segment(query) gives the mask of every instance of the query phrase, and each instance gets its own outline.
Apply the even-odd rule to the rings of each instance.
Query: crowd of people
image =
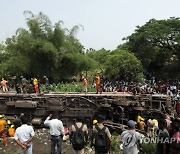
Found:
[[[179,97],[180,93],[180,81],[156,81],[154,77],[150,80],[145,80],[142,82],[134,82],[126,80],[119,80],[117,79],[111,80],[99,74],[97,74],[93,77],[93,81],[89,82],[88,77],[82,74],[80,76],[80,80],[82,83],[82,92],[88,93],[88,84],[93,88],[95,88],[97,94],[101,94],[103,92],[114,92],[131,93],[135,95],[138,94],[166,94],[172,96],[176,101]],[[41,80],[36,78],[36,77],[28,79],[22,76],[18,77],[14,76],[6,80],[3,77],[1,81],[2,92],[6,92],[10,90],[11,89],[15,89],[16,93],[40,93],[41,87],[43,85],[44,85],[46,93],[50,91],[50,84],[49,80],[47,76],[44,76]]]
[[[145,119],[141,114],[137,115],[137,121],[130,120],[129,118],[126,124],[129,127],[121,132],[119,141],[119,145],[122,145],[122,150],[124,154],[137,154],[141,152],[141,144],[146,143],[152,143],[152,142],[156,144],[156,154],[178,154],[180,150],[180,103],[179,98],[180,88],[180,84],[178,81],[174,82],[157,82],[154,80],[148,81],[144,81],[143,83],[116,81],[111,82],[106,79],[102,79],[98,73],[94,78],[94,84],[96,89],[96,93],[100,94],[103,92],[130,92],[135,95],[139,93],[146,93],[151,94],[156,93],[167,94],[172,96],[176,96],[176,101],[176,113],[172,118],[171,115],[165,114],[163,118],[159,119],[155,117],[149,117],[149,119]],[[44,125],[50,127],[51,147],[51,153],[55,154],[57,148],[57,153],[60,154],[62,153],[62,143],[64,135],[69,135],[69,139],[75,154],[84,154],[84,149],[88,143],[95,149],[95,154],[107,154],[111,152],[111,144],[113,140],[111,133],[108,127],[104,125],[106,118],[104,115],[99,115],[94,119],[92,123],[92,127],[88,127],[86,123],[84,123],[85,119],[82,115],[78,115],[74,124],[68,128],[69,131],[65,132],[65,129],[61,120],[58,119],[58,114],[59,113],[55,112],[49,115],[44,122]],[[4,147],[8,145],[7,136],[14,137],[16,143],[19,145],[21,154],[25,153],[32,154],[32,144],[35,133],[33,127],[26,116],[27,115],[22,114],[19,116],[15,116],[13,121],[6,119],[4,115],[0,115],[0,134],[3,140]],[[22,75],[19,81],[15,76],[10,83],[3,78],[1,82],[2,90],[4,92],[8,91],[8,87],[7,84],[11,85],[15,88],[17,93],[28,93],[29,91],[29,85],[33,85],[31,87],[34,93],[39,93],[39,83],[36,77],[28,81]],[[81,79],[83,87],[83,92],[87,92],[88,81],[86,77],[82,75]],[[48,77],[44,76],[44,83],[48,88],[49,82]]]
[[[147,144],[156,143],[156,154],[179,154],[180,148],[180,101],[176,111],[179,116],[172,117],[166,113],[162,119],[156,119],[155,117],[151,117],[145,120],[141,114],[137,115],[137,122],[130,119],[127,122],[128,128],[124,128],[121,132],[119,140],[119,146],[122,147],[122,152],[125,154],[137,154],[142,151],[141,144],[145,143]],[[47,117],[44,122],[44,125],[50,128],[49,132],[51,140],[51,153],[55,154],[57,148],[57,153],[60,154],[62,153],[62,142],[65,135],[69,137],[69,140],[72,145],[72,148],[75,154],[84,154],[85,148],[88,144],[95,150],[95,154],[109,154],[111,151],[111,144],[113,140],[111,133],[112,133],[109,129],[105,124],[106,119],[105,115],[100,114],[96,116],[92,122],[92,126],[85,124],[86,119],[81,115],[77,115],[75,123],[68,128],[65,128],[62,121],[57,117],[59,117],[58,112],[54,112]],[[0,115],[0,132],[3,139],[4,146],[8,146],[7,137],[7,133],[9,137],[14,137],[15,141],[20,148],[20,154],[32,154],[32,150],[33,148],[32,144],[34,137],[35,133],[34,129],[27,116],[22,113],[20,116],[15,116],[13,121],[7,120],[4,115]]]
[[[46,89],[46,92],[49,92],[49,80],[45,75],[42,80],[43,81],[38,80],[36,77],[28,79],[26,79],[26,78],[22,76],[18,77],[14,76],[15,77],[12,77],[7,80],[6,81],[3,77],[1,81],[2,92],[4,93],[9,91],[13,89],[15,90],[17,94],[22,93],[40,93],[40,89],[41,85],[44,85]]]
[[[155,78],[154,78],[150,80],[145,80],[142,82],[134,82],[126,80],[111,80],[103,76],[100,76],[100,74],[98,74],[94,76],[93,82],[91,86],[95,87],[96,89],[96,93],[109,92],[121,92],[125,93],[129,92],[135,94],[165,94],[173,96],[178,95],[179,98],[180,92],[180,81],[156,81]],[[88,82],[87,77],[82,74],[81,77],[82,84],[83,88],[83,92],[87,92],[87,88]]]

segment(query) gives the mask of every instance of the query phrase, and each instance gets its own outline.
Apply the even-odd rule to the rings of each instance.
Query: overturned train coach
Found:
[[[44,120],[48,115],[54,111],[56,111],[59,113],[59,117],[67,127],[74,122],[77,115],[83,115],[85,118],[87,124],[91,125],[93,119],[96,118],[97,114],[101,114],[105,115],[107,120],[115,123],[124,124],[128,119],[132,119],[136,120],[137,115],[141,113],[145,118],[152,116],[160,117],[164,112],[172,111],[173,109],[170,95],[154,94],[150,94],[136,95],[129,94],[107,93],[101,94],[85,93],[87,94],[79,93],[62,93],[40,94],[20,94],[8,93],[0,94],[0,114],[5,114],[8,118],[13,119],[14,115],[19,115],[22,113],[28,115],[34,125],[42,125]]]

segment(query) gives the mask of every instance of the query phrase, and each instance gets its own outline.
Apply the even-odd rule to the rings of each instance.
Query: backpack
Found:
[[[96,151],[99,153],[107,153],[109,151],[110,145],[110,141],[106,133],[105,132],[106,127],[104,126],[101,130],[96,124],[95,127],[97,131],[98,131],[96,135],[95,136],[95,142],[94,146]]]
[[[74,133],[73,131],[72,140],[73,149],[75,150],[79,150],[83,149],[85,145],[85,141],[84,140],[85,134],[82,130],[82,129],[84,125],[83,123],[82,125],[79,129],[76,124],[74,125],[76,130]]]

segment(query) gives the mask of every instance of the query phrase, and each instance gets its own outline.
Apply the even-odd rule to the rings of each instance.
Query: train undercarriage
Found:
[[[59,112],[59,118],[63,121],[64,125],[68,127],[70,125],[75,122],[77,115],[82,115],[85,117],[85,121],[88,125],[92,125],[92,120],[96,118],[97,114],[102,114],[106,116],[107,121],[110,121],[109,125],[116,127],[115,125],[121,124],[125,124],[128,119],[136,120],[137,115],[141,113],[144,118],[147,118],[151,116],[155,116],[156,118],[160,118],[164,113],[173,111],[173,106],[171,98],[169,95],[155,94],[148,94],[134,95],[127,93],[105,93],[101,94],[85,93],[60,93],[38,94],[26,94],[4,93],[0,93],[0,114],[3,114],[10,119],[13,119],[14,115],[20,115],[21,112],[29,116],[33,125],[42,125],[46,117],[51,113],[55,111]]]

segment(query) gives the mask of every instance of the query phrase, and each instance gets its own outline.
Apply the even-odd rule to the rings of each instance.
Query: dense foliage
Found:
[[[80,26],[74,26],[71,30],[63,29],[61,25],[63,23],[60,21],[53,26],[47,16],[41,13],[36,16],[29,11],[25,11],[24,14],[25,14],[28,28],[28,30],[21,28],[18,29],[15,35],[7,39],[5,49],[3,50],[3,46],[0,47],[1,51],[0,59],[2,59],[0,64],[1,70],[1,76],[18,76],[22,75],[28,78],[32,77],[36,77],[41,78],[45,75],[49,77],[53,82],[58,82],[62,80],[67,80],[76,75],[81,73],[81,71],[88,71],[93,67],[96,62],[92,59],[84,54],[84,48],[78,40],[74,36],[79,27]]]
[[[126,80],[124,79],[133,80],[138,79],[140,76],[143,77],[142,72],[142,66],[140,61],[131,53],[127,51],[123,50],[117,50],[113,51],[108,55],[106,63],[106,75],[112,78],[118,77],[116,78],[121,79]]]
[[[126,38],[127,42],[123,47],[133,52],[134,52],[137,57],[142,63],[144,68],[144,72],[145,72],[147,76],[149,74],[155,76],[160,79],[179,79],[180,77],[180,19],[178,18],[169,18],[171,19],[163,20],[158,20],[152,19],[144,25],[140,27],[141,26],[137,26],[137,28],[134,33]],[[121,47],[123,46],[118,46]]]
[[[79,29],[84,27],[81,25],[76,25],[70,29],[63,28],[63,21],[59,21],[53,25],[48,17],[41,12],[37,15],[35,15],[29,11],[24,12],[28,29],[20,28],[17,30],[15,35],[10,38],[7,38],[5,44],[0,44],[0,77],[20,76],[22,75],[27,78],[36,77],[40,79],[45,75],[49,78],[51,82],[72,81],[75,77],[77,82],[79,81],[78,76],[83,73],[92,77],[98,72],[111,78],[135,80],[139,80],[145,77],[155,76],[158,79],[180,79],[180,18],[172,18],[165,20],[158,20],[152,19],[142,26],[137,26],[135,32],[126,38],[125,37],[126,43],[119,45],[116,50],[112,51],[104,49],[98,50],[98,51],[91,48],[85,51],[83,46],[75,36]]]

